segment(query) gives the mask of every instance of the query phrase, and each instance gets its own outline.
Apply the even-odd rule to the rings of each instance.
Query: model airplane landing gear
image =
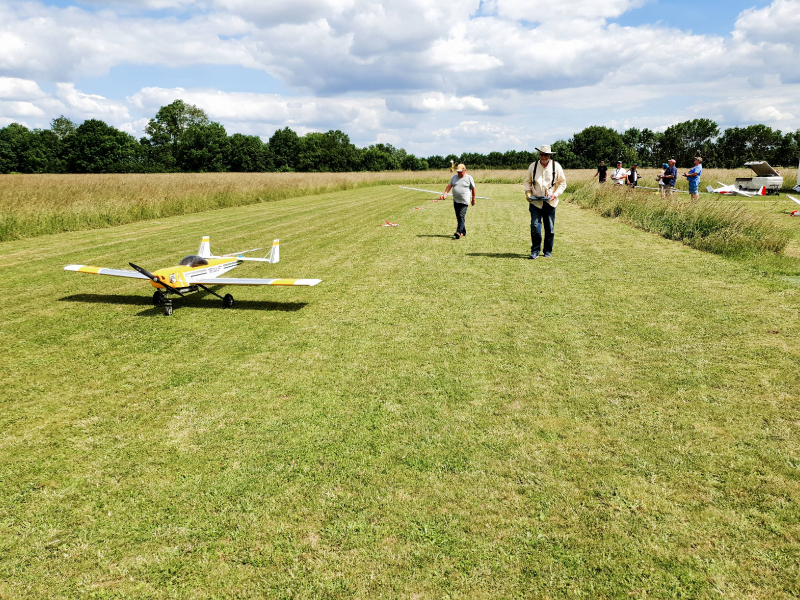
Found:
[[[224,308],[232,308],[234,304],[234,299],[232,295],[230,294],[226,294],[223,299],[223,304]]]
[[[156,307],[164,302],[164,296],[160,291],[156,291],[153,295],[153,303]]]
[[[164,316],[168,316],[172,315],[173,311],[172,300],[168,294],[162,294],[164,298]]]

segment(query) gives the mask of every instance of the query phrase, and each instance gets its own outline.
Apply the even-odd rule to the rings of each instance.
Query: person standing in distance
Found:
[[[694,167],[684,174],[688,181],[689,185],[689,192],[692,200],[699,200],[699,188],[700,176],[702,173],[702,157],[694,157]]]
[[[657,177],[659,188],[660,195],[663,200],[665,197],[665,181],[663,180],[663,176],[668,168],[668,164],[663,162],[663,168]]]
[[[455,240],[466,236],[465,219],[470,202],[474,207],[476,191],[475,183],[472,177],[466,173],[466,168],[464,164],[458,164],[456,173],[451,179],[441,199],[444,199],[452,188],[453,192],[454,208],[457,221],[457,229],[454,235]]]
[[[632,188],[636,188],[639,177],[638,170],[638,163],[633,163],[632,167],[628,172],[627,181],[628,185]]]
[[[539,153],[539,159],[530,165],[524,184],[526,198],[529,203],[529,210],[531,217],[531,235],[532,245],[529,259],[537,259],[542,249],[542,225],[545,230],[543,251],[546,258],[551,257],[554,243],[554,223],[558,197],[564,192],[567,184],[563,169],[556,161],[551,160],[552,152],[550,145],[544,145],[536,149]]]
[[[668,166],[661,178],[664,183],[664,192],[666,198],[670,198],[677,182],[677,170],[675,165],[676,163],[675,159],[668,159]]]
[[[593,177],[598,177],[598,183],[605,183],[607,178],[607,173],[608,167],[605,165],[604,160],[601,160],[596,172]]]
[[[612,173],[611,178],[613,181],[614,185],[619,185],[621,186],[627,182],[628,171],[623,168],[622,161],[617,161],[615,170]]]

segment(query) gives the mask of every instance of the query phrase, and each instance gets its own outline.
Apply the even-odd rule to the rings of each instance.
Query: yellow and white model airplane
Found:
[[[183,296],[203,289],[221,299],[225,308],[231,308],[235,301],[231,294],[221,296],[207,287],[221,285],[271,285],[294,286],[314,286],[322,281],[318,279],[266,279],[244,278],[224,278],[219,276],[248,261],[275,263],[279,263],[279,240],[274,240],[271,250],[265,258],[254,258],[242,256],[247,253],[259,250],[259,248],[220,256],[212,255],[210,248],[210,238],[206,235],[202,240],[197,255],[189,255],[182,259],[179,265],[158,270],[152,273],[137,265],[129,263],[135,271],[97,267],[84,265],[68,265],[63,269],[82,273],[105,275],[138,279],[147,279],[156,290],[153,295],[153,304],[158,305],[164,304],[164,315],[171,315],[173,311],[171,295]]]

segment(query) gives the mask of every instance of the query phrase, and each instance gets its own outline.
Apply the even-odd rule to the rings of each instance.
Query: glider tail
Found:
[[[269,263],[272,264],[278,263],[280,259],[279,246],[279,240],[277,239],[273,241],[273,245],[267,258],[269,259]]]
[[[707,188],[708,193],[714,193],[714,189],[713,186],[709,185]]]
[[[210,237],[205,235],[202,239],[198,252],[198,255],[203,258],[211,258],[212,256],[210,249]]]

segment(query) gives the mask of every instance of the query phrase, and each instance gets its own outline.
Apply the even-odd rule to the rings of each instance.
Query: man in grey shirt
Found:
[[[451,179],[444,193],[440,198],[444,199],[452,188],[453,193],[454,207],[457,220],[457,229],[454,235],[455,240],[466,236],[465,219],[467,210],[470,203],[474,206],[476,192],[475,183],[472,177],[466,174],[466,168],[464,164],[458,164],[456,174]]]

